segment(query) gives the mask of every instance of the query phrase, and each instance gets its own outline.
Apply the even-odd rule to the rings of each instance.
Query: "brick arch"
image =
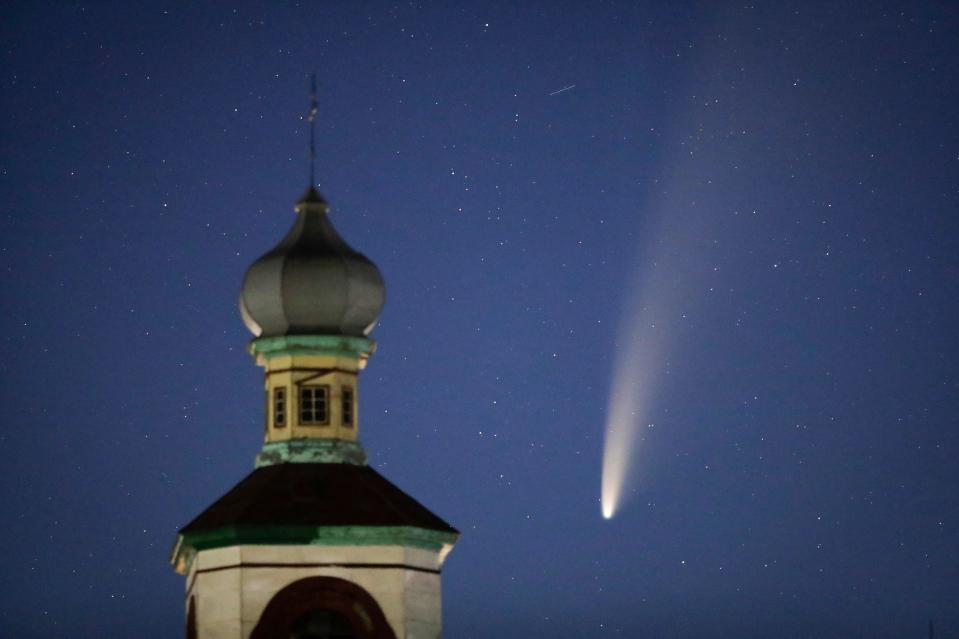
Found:
[[[277,639],[289,636],[294,623],[304,615],[315,610],[328,610],[338,613],[347,619],[359,639],[397,639],[378,604],[368,592],[356,584],[340,578],[318,576],[301,579],[288,585],[276,593],[267,605],[251,634],[249,639]]]

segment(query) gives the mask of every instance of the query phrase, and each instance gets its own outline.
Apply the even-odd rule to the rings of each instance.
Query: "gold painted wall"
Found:
[[[349,357],[318,355],[289,355],[272,358],[266,361],[265,387],[267,408],[265,441],[270,442],[298,439],[334,439],[346,441],[356,441],[358,436],[358,359]],[[328,387],[327,424],[300,424],[300,389],[303,385]],[[286,426],[275,427],[274,392],[276,388],[286,388]],[[352,426],[343,424],[343,388],[352,389]]]

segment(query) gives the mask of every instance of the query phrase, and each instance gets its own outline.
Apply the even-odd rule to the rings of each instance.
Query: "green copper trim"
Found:
[[[375,341],[360,337],[337,335],[287,335],[261,338],[253,340],[249,343],[249,350],[252,355],[264,358],[268,360],[278,356],[301,355],[322,355],[346,357],[357,359],[368,356],[375,351]]]
[[[440,552],[444,546],[451,547],[459,537],[456,533],[404,526],[236,526],[179,535],[178,540],[170,561],[182,574],[188,572],[197,552],[210,549],[242,545],[312,545],[335,546],[400,546],[420,548]]]
[[[363,466],[367,464],[367,455],[359,442],[329,439],[300,439],[265,443],[261,451],[257,456],[255,462],[255,468],[285,463],[342,463]]]
[[[255,545],[325,545],[329,546],[356,545],[364,546],[377,545],[410,546],[438,551],[445,544],[453,544],[458,536],[454,533],[404,526],[265,526],[235,526],[183,535],[183,545],[192,547],[198,551],[227,546],[250,544]]]

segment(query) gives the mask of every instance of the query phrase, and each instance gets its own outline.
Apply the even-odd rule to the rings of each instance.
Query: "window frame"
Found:
[[[355,428],[355,393],[352,386],[343,386],[341,389],[341,425],[345,428]],[[346,419],[349,414],[349,420]]]
[[[272,422],[274,429],[282,429],[287,427],[288,422],[289,406],[287,391],[286,386],[278,386],[273,388],[272,401],[272,414],[273,418]]]
[[[330,425],[330,388],[329,384],[301,384],[297,393],[298,403],[297,409],[298,425],[311,427],[314,426],[326,426]],[[323,401],[323,411],[322,420],[313,418],[309,420],[304,419],[304,393],[307,391],[314,391],[318,389],[322,391]],[[310,400],[313,405],[311,409],[314,415],[316,414],[316,395],[314,394]]]

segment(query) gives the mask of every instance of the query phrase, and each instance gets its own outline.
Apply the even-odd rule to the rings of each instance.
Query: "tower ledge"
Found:
[[[265,442],[254,463],[256,468],[285,463],[338,463],[364,466],[367,462],[367,456],[359,442],[328,439],[300,439],[294,440]]]
[[[265,365],[266,361],[278,357],[300,355],[313,355],[351,358],[359,361],[358,368],[363,369],[369,357],[376,349],[376,342],[369,338],[341,335],[284,335],[271,337],[262,337],[249,342],[248,350],[256,359],[258,365]]]

